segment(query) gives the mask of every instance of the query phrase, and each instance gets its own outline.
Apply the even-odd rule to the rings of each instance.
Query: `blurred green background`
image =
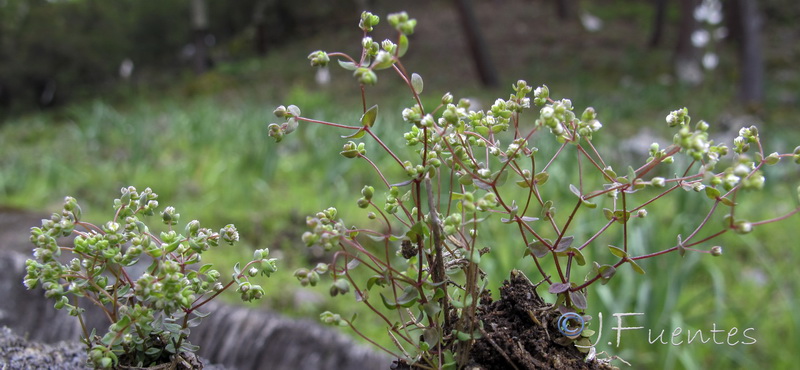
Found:
[[[300,243],[306,215],[334,204],[351,223],[364,219],[355,202],[364,183],[378,184],[370,169],[337,156],[341,132],[306,124],[277,146],[267,135],[266,125],[276,120],[271,112],[279,104],[297,104],[307,117],[345,123],[356,122],[362,112],[358,86],[348,71],[330,67],[330,82],[322,84],[305,57],[316,49],[357,53],[361,35],[356,25],[362,5],[380,15],[404,9],[420,21],[403,65],[425,79],[424,101],[434,104],[448,91],[488,107],[495,98],[508,96],[512,82],[523,78],[533,85],[548,84],[553,98],[571,98],[578,111],[593,105],[604,125],[596,141],[623,167],[635,162],[636,148],[658,140],[664,146],[672,141],[663,120],[669,111],[686,106],[695,121],[705,119],[719,136],[731,140],[739,126],[757,124],[768,151],[790,152],[800,141],[797,119],[800,115],[800,30],[796,25],[800,10],[795,1],[767,0],[758,2],[763,17],[764,99],[742,104],[737,93],[740,70],[735,42],[725,39],[713,45],[720,63],[696,85],[679,82],[672,70],[680,16],[677,2],[668,2],[663,39],[657,47],[647,47],[655,9],[650,2],[614,0],[572,2],[571,16],[561,19],[552,1],[474,1],[477,20],[499,79],[499,87],[483,87],[475,72],[453,2],[312,1],[302,6],[286,1],[207,2],[205,27],[192,22],[193,1],[62,1],[0,0],[0,207],[55,212],[66,194],[79,198],[87,220],[99,222],[110,216],[111,202],[122,186],[152,187],[163,205],[174,205],[187,221],[197,219],[213,228],[236,223],[248,248],[215,251],[210,258],[224,266],[246,259],[254,248],[268,247],[281,258],[281,273],[267,282],[268,296],[260,306],[298,317],[315,317],[325,309],[346,313],[361,309],[349,297],[327,300],[327,286],[303,289],[291,275],[294,269],[327,258]],[[590,314],[603,313],[603,333],[598,349],[624,358],[638,368],[692,369],[721,368],[794,368],[795,349],[800,347],[800,317],[795,310],[800,302],[798,216],[759,228],[745,236],[726,235],[712,244],[725,246],[722,258],[690,253],[683,258],[675,254],[641,262],[648,274],[641,277],[624,267],[608,285],[597,287],[590,296]],[[632,244],[650,252],[674,245],[676,234],[688,234],[709,208],[703,197],[686,193],[675,197],[660,209],[650,208],[647,222],[631,232]],[[750,195],[741,209],[753,222],[785,213],[798,205],[795,189],[800,183],[798,168],[784,164],[768,171],[766,191]],[[413,104],[400,80],[390,73],[380,73],[377,87],[368,89],[370,102],[382,106],[377,128],[396,149],[403,144],[401,108]],[[511,268],[519,268],[538,281],[531,259],[521,259],[524,250],[509,245],[509,231],[501,228],[487,230],[495,247],[482,263],[496,288]],[[623,332],[620,346],[606,344],[616,341],[612,313],[644,312],[622,324],[645,328]],[[711,335],[712,326],[725,331],[716,338],[724,344],[685,342],[687,329]],[[677,327],[684,329],[682,345],[650,343],[663,329],[666,342]],[[385,334],[362,312],[359,326],[374,339]],[[197,39],[207,47],[203,66],[196,65]],[[750,342],[743,332],[757,341],[751,345],[724,343],[731,328],[737,328],[730,341]],[[121,78],[119,68],[127,58],[134,64],[131,74]],[[374,37],[379,40],[390,35],[383,23]],[[589,14],[603,25],[592,33]],[[588,232],[595,226],[591,220],[580,226]],[[570,165],[551,171],[569,173]]]

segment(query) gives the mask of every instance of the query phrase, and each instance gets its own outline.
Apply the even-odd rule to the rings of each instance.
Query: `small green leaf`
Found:
[[[355,258],[352,259],[352,260],[348,262],[345,269],[349,271],[355,269],[356,267],[360,265],[361,261],[359,259]]]
[[[555,247],[554,250],[556,252],[562,252],[567,250],[571,245],[575,237],[571,236],[566,236],[561,239]]]
[[[546,244],[542,243],[542,242],[538,240],[528,244],[528,248],[533,255],[537,258],[542,258],[546,256],[550,251]],[[549,241],[545,240],[549,245]]]
[[[586,309],[587,305],[587,301],[585,296],[582,292],[578,291],[573,291],[575,292],[569,292],[570,299],[577,309],[583,310]]]
[[[635,171],[633,167],[629,166],[628,169],[627,178],[630,183],[633,183],[637,176]]]
[[[711,187],[705,187],[705,192],[708,198],[715,200],[720,196],[720,192],[718,189]]]
[[[569,190],[574,194],[580,198],[582,197],[580,192],[578,188],[571,184],[569,186]]]
[[[412,86],[417,94],[421,94],[423,90],[424,86],[423,80],[421,76],[420,75],[416,73],[412,73],[411,80],[411,82]]]
[[[428,316],[429,317],[434,317],[441,311],[441,307],[438,302],[434,301],[429,301],[429,302],[422,305],[424,311]]]
[[[459,176],[458,180],[461,185],[466,185],[466,186],[474,184],[473,183],[473,178],[471,174],[469,173],[464,173],[463,175]]]
[[[607,176],[613,180],[617,178],[618,177],[614,170],[610,167],[605,168],[603,171]]]
[[[202,321],[202,318],[198,317],[196,317],[187,321],[187,327],[192,328],[196,327],[200,325]]]
[[[361,118],[361,122],[362,126],[370,127],[374,127],[373,126],[376,120],[378,112],[378,105],[374,105],[368,109],[362,116]]]
[[[414,286],[409,286],[404,289],[403,293],[397,300],[397,305],[407,308],[412,306],[417,301],[419,292]]]
[[[409,41],[406,35],[405,34],[401,34],[399,38],[397,48],[398,46],[397,54],[397,58],[401,57],[405,55],[408,49],[409,45]]]
[[[614,212],[607,208],[603,208],[603,212],[606,219],[610,221],[614,218]]]
[[[407,237],[413,241],[411,242],[416,242],[418,237],[422,237],[423,239],[430,236],[430,230],[425,222],[419,222],[414,224],[411,228],[406,234]]]
[[[200,268],[198,271],[199,274],[204,274],[210,270],[213,266],[212,264],[206,264],[201,267]]]
[[[180,244],[180,240],[175,240],[175,241],[167,245],[164,249],[164,253],[171,253],[175,251],[179,246]]]
[[[453,330],[456,335],[459,341],[464,341],[464,342],[468,341],[472,339],[472,336],[468,333],[462,332],[457,330]]]
[[[127,295],[131,288],[131,285],[129,285],[125,284],[127,285],[122,285],[117,291],[118,298],[119,297],[124,297]]]
[[[352,62],[347,61],[337,60],[340,66],[346,70],[355,71],[357,68],[356,64]]]
[[[609,245],[608,247],[612,254],[613,254],[618,257],[623,258],[627,258],[628,254],[623,250],[615,246]]]
[[[362,129],[357,130],[354,134],[341,136],[342,138],[349,139],[358,139],[362,137],[366,134],[366,132],[363,127]]]
[[[122,342],[122,335],[116,335],[116,333],[112,331],[110,331],[101,339],[101,343],[106,344],[104,345],[110,346],[117,345]]]
[[[553,294],[557,294],[562,293],[567,291],[571,288],[571,284],[569,283],[554,283],[548,288],[548,292]]]
[[[386,279],[381,275],[372,275],[367,281],[367,290],[369,290],[375,285],[381,286],[381,287],[385,286],[386,282]]]
[[[546,183],[549,178],[549,174],[546,172],[539,172],[541,173],[537,173],[534,177],[535,183],[538,185],[543,185]]]
[[[628,259],[627,262],[629,262],[634,271],[640,274],[644,275],[645,273],[645,272],[634,260],[630,259]]]
[[[614,266],[610,265],[603,265],[598,268],[598,272],[601,278],[601,284],[604,285],[614,276],[616,272],[616,268]]]
[[[478,179],[474,183],[475,186],[483,190],[485,190],[489,191],[492,189],[492,185],[484,180]]]
[[[500,173],[495,173],[491,176],[496,179],[494,180],[495,186],[500,186],[504,185],[507,180],[509,176],[509,171],[497,171]]]
[[[395,309],[399,306],[396,304],[391,302],[387,299],[383,293],[380,293],[380,296],[384,305],[387,309]]]
[[[481,259],[481,255],[473,248],[470,252],[466,252],[468,261],[475,264],[479,264]]]
[[[619,210],[618,211],[614,211],[614,218],[615,216],[617,222],[622,223],[623,223],[627,222],[630,218],[630,214],[631,213]]]
[[[727,198],[720,198],[721,203],[722,203],[727,206],[732,207],[736,205],[736,203]]]
[[[572,247],[570,248],[569,248],[568,252],[572,252],[576,262],[579,266],[582,266],[586,264],[585,258],[580,250],[576,248]]]

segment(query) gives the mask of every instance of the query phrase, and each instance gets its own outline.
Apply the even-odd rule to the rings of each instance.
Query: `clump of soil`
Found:
[[[586,354],[582,353],[572,344],[564,345],[559,344],[555,341],[563,336],[557,328],[557,322],[560,312],[552,309],[536,292],[536,287],[521,273],[514,271],[500,289],[500,300],[492,301],[488,296],[483,298],[478,310],[478,318],[483,324],[484,336],[476,341],[470,350],[470,362],[465,368],[471,370],[502,370],[517,369],[521,370],[546,369],[598,369],[607,370],[616,368],[600,361],[585,362]],[[391,369],[415,369],[400,361],[396,361]]]
[[[536,287],[521,273],[516,272],[511,274],[510,280],[505,281],[500,290],[501,299],[490,303],[485,301],[479,308],[478,317],[483,323],[485,336],[476,341],[471,351],[471,357],[477,368],[489,370],[500,369],[612,369],[609,365],[595,361],[585,362],[586,355],[582,353],[572,344],[561,345],[554,341],[563,336],[558,330],[556,323],[560,314],[558,310],[550,310],[548,306],[536,292]]]

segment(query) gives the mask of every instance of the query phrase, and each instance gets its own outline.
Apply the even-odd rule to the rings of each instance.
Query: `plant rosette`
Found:
[[[269,257],[268,249],[255,250],[252,260],[241,267],[237,262],[230,280],[222,279],[219,271],[214,269],[212,264],[200,264],[204,252],[223,244],[233,245],[240,239],[235,225],[228,225],[216,231],[201,226],[197,219],[187,223],[181,235],[175,230],[181,215],[171,206],[158,213],[158,195],[148,188],[141,192],[132,187],[121,188],[121,196],[113,201],[114,217],[102,225],[83,221],[81,209],[75,198],[66,197],[62,211],[42,221],[41,227],[31,228],[31,241],[35,246],[33,259],[27,260],[24,283],[28,289],[42,288],[46,297],[55,300],[55,308],[68,311],[69,315],[77,317],[83,330],[82,341],[86,344],[89,365],[98,368],[134,368],[150,366],[184,369],[201,367],[194,353],[198,348],[187,341],[191,328],[198,326],[208,314],[199,311],[204,305],[235,284],[243,302],[261,298],[265,292],[262,286],[251,282],[249,278],[261,275],[268,276],[277,270],[276,260]],[[88,302],[99,308],[111,324],[102,336],[96,334],[96,329],[87,327],[82,305]],[[166,230],[156,235],[144,220],[159,213]],[[70,246],[60,246],[57,239],[74,235]]]
[[[574,328],[589,324],[587,290],[610,281],[625,264],[641,275],[645,273],[638,261],[673,253],[697,252],[720,256],[723,248],[708,244],[724,233],[749,233],[758,225],[783,220],[799,212],[800,207],[766,221],[748,221],[739,206],[749,193],[763,189],[765,180],[763,168],[788,158],[800,164],[800,146],[791,153],[766,155],[756,126],[742,128],[731,146],[708,139],[709,124],[701,120],[693,124],[686,108],[671,111],[665,121],[675,132],[673,143],[665,148],[652,143],[648,156],[633,159],[637,166],[616,167],[593,140],[604,126],[592,106],[578,112],[570,99],[555,99],[546,85],[533,88],[523,80],[514,83],[509,97],[496,99],[487,110],[471,110],[469,101],[444,94],[439,102],[426,106],[421,98],[425,83],[419,74],[409,73],[401,61],[417,22],[404,12],[387,16],[395,37],[378,42],[369,35],[381,17],[364,11],[358,24],[363,33],[360,55],[316,50],[307,57],[313,67],[326,67],[334,57],[339,66],[352,73],[360,92],[361,121],[350,123],[330,122],[304,116],[297,105],[279,106],[272,112],[281,121],[267,125],[268,134],[278,142],[305,124],[321,125],[348,133],[340,153],[342,160],[356,160],[375,171],[378,186],[364,185],[356,205],[368,211],[366,220],[353,226],[340,218],[334,206],[307,217],[303,241],[306,246],[319,246],[332,253],[332,261],[294,272],[302,285],[317,285],[324,274],[331,277],[330,295],[339,297],[352,292],[356,301],[367,306],[384,324],[393,346],[384,346],[358,330],[353,318],[326,311],[319,316],[325,324],[348,327],[400,361],[395,365],[427,369],[458,368],[477,363],[473,349],[497,351],[493,365],[514,368],[543,367],[553,363],[535,352],[536,345],[522,344],[518,337],[500,337],[504,321],[490,321],[486,310],[496,307],[525,311],[516,317],[527,317],[524,329],[544,328],[543,335],[583,356],[582,366],[607,365],[615,356],[600,359],[590,339],[591,329],[580,333]],[[541,283],[526,283],[515,272],[501,297],[542,284],[554,299],[540,308],[524,304],[491,304],[481,263],[492,250],[493,241],[481,237],[486,229],[517,238],[503,249],[517,248],[519,256],[529,257],[530,269]],[[708,213],[668,247],[632,245],[630,230],[644,224],[649,209],[654,212],[682,192],[696,194]],[[380,135],[373,129],[380,120],[378,105],[370,104],[369,88],[378,82],[378,72],[391,72],[401,79],[412,103],[401,114],[407,132]],[[380,154],[369,153],[363,139],[374,142]],[[529,290],[520,296],[534,299],[535,292]],[[394,148],[388,144],[404,142],[405,148]]]

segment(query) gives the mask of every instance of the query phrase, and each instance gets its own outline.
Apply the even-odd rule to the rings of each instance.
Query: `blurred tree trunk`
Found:
[[[653,26],[651,36],[648,45],[650,48],[654,48],[660,45],[662,39],[666,12],[667,0],[653,0],[654,4],[654,11]]]
[[[703,73],[699,63],[697,49],[692,43],[691,37],[697,28],[697,22],[694,17],[694,11],[697,5],[697,0],[679,0],[680,19],[677,42],[674,57],[674,64],[676,76],[678,80],[692,85],[696,85],[702,82]]]
[[[480,78],[482,85],[490,87],[495,87],[499,85],[499,81],[496,70],[491,59],[490,53],[482,34],[478,26],[471,0],[455,0],[456,5],[464,34],[466,37],[472,58]]]
[[[739,92],[739,100],[753,108],[762,103],[764,95],[764,74],[763,47],[762,31],[763,25],[763,16],[758,7],[757,0],[733,0],[728,3],[729,7],[727,13],[728,23],[732,38],[736,41],[738,48],[738,53],[740,69]]]
[[[257,54],[262,56],[266,54],[268,47],[266,13],[268,6],[268,0],[260,0],[255,4],[253,15],[253,21],[255,29],[255,49]]]
[[[194,49],[193,62],[194,70],[196,74],[203,74],[210,68],[210,58],[206,39],[209,34],[208,29],[208,20],[206,0],[191,0],[190,7]]]
[[[575,18],[575,11],[574,0],[554,0],[556,4],[556,10],[558,18],[563,21],[567,21]]]

